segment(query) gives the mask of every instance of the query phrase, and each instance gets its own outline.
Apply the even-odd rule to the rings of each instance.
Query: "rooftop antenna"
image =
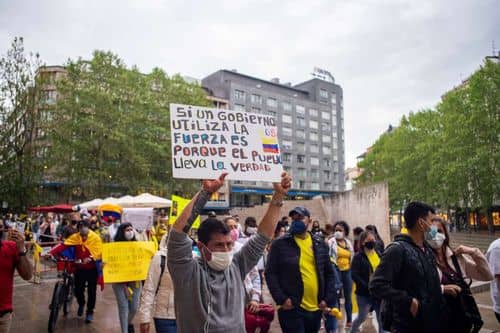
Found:
[[[492,55],[493,57],[497,56],[497,54],[495,44],[495,40],[492,40]]]

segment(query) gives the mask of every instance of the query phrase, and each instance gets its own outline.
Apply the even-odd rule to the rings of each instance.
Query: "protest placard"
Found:
[[[171,198],[172,204],[170,210],[169,220],[169,224],[174,224],[176,220],[180,215],[185,208],[189,203],[191,199],[186,199],[179,196],[174,195],[173,194]],[[199,227],[201,220],[199,216],[198,216],[191,227],[194,229],[200,228]]]
[[[272,116],[241,111],[217,109],[198,106],[175,104],[170,104],[173,178],[190,178],[199,179],[218,178],[222,172],[230,173],[226,179],[235,180],[260,181],[279,181],[283,169],[277,134],[276,120]]]
[[[112,283],[145,280],[151,259],[155,252],[155,244],[152,242],[126,241],[122,242],[115,242],[103,244],[102,260],[104,264],[103,269],[103,277],[105,283]]]
[[[151,228],[153,224],[154,214],[153,208],[123,208],[122,222],[126,222],[131,223],[136,230],[142,231],[147,230]]]

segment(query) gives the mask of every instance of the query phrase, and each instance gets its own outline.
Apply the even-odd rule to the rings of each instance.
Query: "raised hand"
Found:
[[[281,176],[281,182],[279,183],[273,183],[273,185],[275,193],[285,196],[290,188],[291,188],[292,183],[292,179],[290,175],[289,176],[287,172],[283,172]]]
[[[203,180],[202,184],[203,190],[204,190],[210,193],[214,193],[218,191],[224,184],[224,180],[228,173],[222,173],[220,177],[218,179],[212,180]]]

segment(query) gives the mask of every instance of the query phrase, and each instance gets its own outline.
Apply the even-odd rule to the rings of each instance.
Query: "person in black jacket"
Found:
[[[404,214],[405,222],[408,229],[408,235],[397,235],[394,242],[387,247],[381,258],[381,262],[375,271],[369,285],[369,291],[373,296],[382,300],[382,319],[385,329],[389,329],[393,332],[402,333],[434,333],[443,332],[446,321],[443,317],[445,311],[440,282],[432,249],[425,240],[433,239],[437,231],[432,222],[435,212],[433,208],[426,204],[417,202],[410,202],[406,208]]]
[[[312,236],[307,230],[310,220],[310,213],[305,207],[297,207],[289,213],[293,220],[287,233],[283,236],[274,240],[268,258],[265,274],[266,281],[270,292],[274,300],[279,307],[278,316],[281,328],[284,333],[316,333],[320,328],[322,314],[327,308],[327,304],[336,304],[336,297],[334,281],[334,272],[330,261],[328,248],[322,239]]]
[[[372,296],[369,291],[368,287],[371,276],[380,263],[380,254],[376,249],[376,237],[371,231],[365,231],[360,234],[359,242],[360,246],[359,252],[354,257],[352,262],[351,271],[353,280],[356,284],[356,297],[359,310],[357,318],[353,321],[351,333],[358,333],[360,327],[366,319],[371,307],[375,310],[379,328],[377,332],[381,333],[386,332],[382,327],[380,316],[380,301]]]

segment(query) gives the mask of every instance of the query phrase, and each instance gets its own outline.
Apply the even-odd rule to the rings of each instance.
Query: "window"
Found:
[[[305,152],[305,143],[303,142],[297,142],[297,151],[300,152]]]
[[[316,144],[310,144],[310,152],[313,153],[318,153],[319,151],[319,146]]]
[[[304,163],[305,161],[305,155],[297,155],[296,161],[298,162],[296,163]]]
[[[291,167],[289,166],[283,166],[284,171],[290,174],[291,172]]]
[[[324,158],[323,161],[323,166],[326,167],[330,167],[331,165],[331,160],[327,158]]]
[[[251,97],[251,102],[254,104],[262,104],[262,97],[260,95],[256,94],[252,94]]]
[[[306,177],[306,169],[302,168],[299,168],[297,171],[297,176],[302,177]]]
[[[234,98],[238,100],[244,100],[245,98],[245,92],[241,90],[235,90],[234,93]]]
[[[311,141],[318,141],[318,134],[315,132],[310,132],[309,137]]]
[[[292,129],[288,127],[283,127],[282,130],[282,134],[286,136],[292,136]]]
[[[330,124],[326,122],[322,122],[321,127],[322,130],[325,131],[330,131],[331,129],[331,128]]]
[[[311,157],[310,160],[310,164],[314,166],[319,166],[319,158],[317,157]]]
[[[336,98],[336,94],[332,94],[331,97],[331,103],[335,105],[337,103]]]
[[[261,109],[257,107],[252,107],[251,109],[253,113],[261,113]]]
[[[301,115],[305,115],[305,109],[304,107],[300,105],[296,105],[296,113]]]
[[[47,104],[54,104],[56,101],[56,91],[53,90],[43,91],[43,102]]]
[[[309,172],[309,176],[312,178],[318,178],[319,174],[319,171],[316,169],[311,169]]]
[[[333,148],[336,149],[338,148],[337,141],[333,141]]]
[[[323,98],[327,99],[328,97],[328,91],[324,89],[320,89],[320,97]]]
[[[314,120],[310,120],[309,123],[309,127],[312,129],[318,129],[319,124],[318,123],[318,122]]]
[[[305,131],[301,129],[297,130],[295,132],[296,137],[300,139],[305,139]]]
[[[237,111],[245,111],[245,106],[240,104],[235,104],[234,106],[234,110]]]
[[[298,126],[305,127],[306,125],[305,118],[303,117],[296,117],[296,122]]]
[[[331,116],[329,112],[327,112],[323,111],[321,114],[322,119],[326,120],[330,120]]]
[[[274,98],[269,97],[267,100],[267,106],[275,108],[277,107],[277,100]]]
[[[267,110],[265,113],[267,115],[271,116],[276,117],[277,113],[274,111]]]
[[[285,111],[291,111],[292,107],[292,105],[291,104],[287,102],[283,102],[282,104],[284,112]]]
[[[318,190],[320,189],[319,184],[318,182],[311,182],[310,188],[312,189],[310,190]]]
[[[331,172],[328,170],[324,170],[323,172],[323,176],[326,180],[330,180],[331,178]]]
[[[318,110],[314,109],[310,109],[309,112],[310,116],[315,117],[319,116],[318,115]]]
[[[322,149],[323,154],[331,154],[331,148],[326,146],[323,146]]]
[[[332,119],[332,124],[333,126],[337,126],[337,119],[335,118]]]
[[[301,180],[298,182],[298,188],[301,189],[305,189],[305,181]]]
[[[322,142],[325,143],[331,143],[331,137],[328,135],[322,135]]]
[[[292,123],[292,116],[283,114],[282,117],[282,122],[285,123]]]
[[[283,156],[283,161],[286,162],[292,162],[292,154],[290,153],[284,153]]]
[[[327,190],[332,190],[332,183],[329,182],[325,182],[324,185],[324,189]]]
[[[292,149],[292,141],[290,140],[282,140],[282,147],[286,149]]]

